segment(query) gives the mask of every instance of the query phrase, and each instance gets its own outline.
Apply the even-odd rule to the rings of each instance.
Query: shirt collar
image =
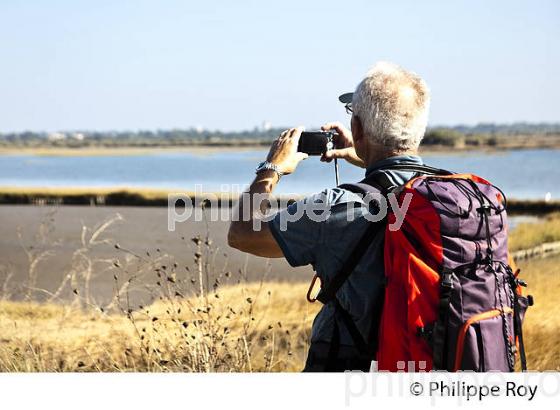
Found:
[[[388,166],[398,164],[423,164],[421,157],[416,155],[403,155],[399,156],[394,156],[382,159],[374,163],[367,167],[366,172],[366,177],[372,173],[382,170]]]

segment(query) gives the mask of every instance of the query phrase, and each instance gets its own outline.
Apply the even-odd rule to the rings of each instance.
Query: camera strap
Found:
[[[335,174],[336,186],[339,186],[339,171],[337,158],[334,159]]]

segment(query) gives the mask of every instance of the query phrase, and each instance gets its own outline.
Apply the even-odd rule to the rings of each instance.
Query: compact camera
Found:
[[[337,133],[330,131],[316,131],[314,132],[302,132],[299,141],[298,148],[298,152],[302,152],[307,154],[311,156],[317,156],[322,155],[329,150],[334,149],[334,139]]]

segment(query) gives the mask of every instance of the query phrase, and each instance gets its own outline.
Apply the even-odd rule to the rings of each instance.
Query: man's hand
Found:
[[[278,139],[274,141],[270,149],[267,159],[270,162],[278,166],[279,170],[284,174],[288,174],[292,173],[300,162],[308,157],[308,155],[297,151],[299,139],[304,129],[303,127],[296,127],[282,132]]]
[[[335,142],[336,148],[328,151],[321,157],[321,161],[326,162],[330,162],[336,158],[340,158],[344,159],[350,163],[359,167],[364,168],[367,166],[362,159],[358,157],[354,147],[354,143],[351,131],[338,122],[334,122],[332,123],[327,123],[321,127],[323,131],[329,131],[333,130],[337,132],[338,136]]]

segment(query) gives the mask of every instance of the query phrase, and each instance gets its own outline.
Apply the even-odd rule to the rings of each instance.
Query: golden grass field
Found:
[[[208,299],[196,297],[190,299],[158,301],[142,310],[134,312],[128,317],[124,314],[107,314],[97,311],[85,311],[68,306],[10,302],[0,302],[0,326],[3,330],[0,341],[0,371],[148,371],[297,371],[303,367],[311,322],[319,306],[309,304],[305,299],[306,284],[254,283],[227,287],[208,295]]]
[[[538,245],[544,243],[560,241],[560,213],[554,213],[544,218],[545,219],[540,223],[523,223],[518,225],[509,236],[508,241],[509,251],[516,251],[521,249],[530,248]]]
[[[60,304],[42,304],[27,302],[0,301],[0,371],[193,371],[197,372],[280,371],[301,371],[305,360],[312,320],[320,306],[306,302],[307,283],[281,283],[277,282],[245,283],[227,286],[215,286],[208,292],[202,289],[198,296],[184,297],[174,291],[175,281],[172,276],[162,276],[167,281],[161,299],[148,306],[129,310],[125,296],[119,300],[119,308],[109,311],[93,306],[85,307],[76,303]],[[556,316],[557,291],[560,287],[560,256],[520,262],[521,276],[530,284],[526,292],[534,296],[536,303],[528,311],[524,328],[530,370],[560,370],[560,321]],[[559,218],[555,216],[541,224],[522,224],[512,234],[512,243],[516,246],[526,243],[531,245],[548,238],[550,225],[558,234]]]

